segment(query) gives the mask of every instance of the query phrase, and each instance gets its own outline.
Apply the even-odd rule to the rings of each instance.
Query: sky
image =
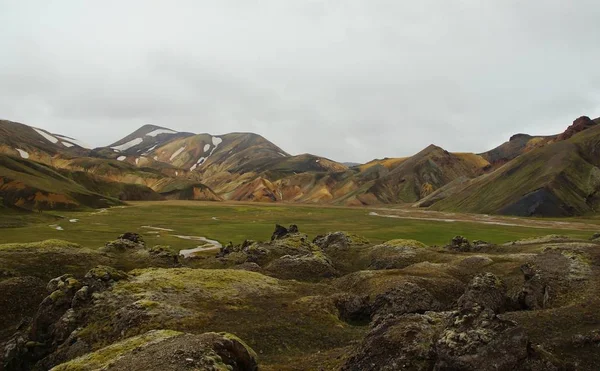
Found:
[[[197,133],[257,132],[291,154],[312,153],[339,161],[365,162],[375,158],[408,156],[433,143],[453,152],[481,152],[497,146],[516,133],[551,134],[562,132],[577,116],[600,117],[600,3],[596,0],[463,0],[283,0],[177,0],[63,1],[0,0],[0,118],[40,127],[51,132],[75,137],[95,146],[109,145],[147,123]]]

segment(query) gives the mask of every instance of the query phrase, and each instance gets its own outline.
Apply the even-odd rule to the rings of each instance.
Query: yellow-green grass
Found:
[[[28,225],[11,228],[0,228],[0,243],[31,242],[49,239],[60,239],[74,242],[88,248],[98,248],[124,232],[137,232],[143,235],[148,245],[169,245],[175,249],[184,249],[198,246],[198,241],[180,239],[176,235],[193,236],[202,236],[222,242],[240,243],[246,239],[262,240],[269,239],[275,224],[297,224],[302,232],[307,233],[311,238],[319,234],[335,231],[346,231],[366,237],[374,244],[396,239],[413,239],[429,245],[442,245],[448,243],[453,236],[462,235],[472,240],[478,239],[496,243],[502,243],[519,239],[552,234],[559,234],[579,238],[589,238],[593,231],[579,230],[522,227],[461,222],[385,218],[368,215],[371,208],[356,208],[275,204],[256,204],[183,201],[135,202],[126,207],[118,207],[107,210],[47,212],[48,220],[39,214],[19,215],[20,222],[30,221]],[[0,226],[11,225],[9,221],[16,216],[12,212],[0,210]],[[144,225],[175,230],[166,231],[143,228]],[[57,230],[49,225],[59,225],[64,230]],[[79,220],[71,223],[70,218]]]

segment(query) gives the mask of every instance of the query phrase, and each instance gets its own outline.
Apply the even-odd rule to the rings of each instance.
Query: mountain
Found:
[[[72,209],[82,207],[107,207],[122,204],[119,200],[109,195],[91,191],[74,180],[67,177],[49,166],[18,157],[9,156],[0,154],[0,203],[6,207],[13,207],[30,210],[53,209]]]
[[[431,145],[409,158],[395,162],[396,166],[389,169],[380,164],[375,165],[366,169],[365,173],[373,172],[378,166],[381,174],[367,192],[374,195],[381,203],[397,203],[401,202],[408,203],[415,202],[456,179],[462,177],[472,178],[481,175],[489,165],[485,159],[478,155],[466,153],[451,153],[435,145]]]
[[[597,212],[600,205],[600,134],[600,125],[591,125],[585,130],[579,132],[564,140],[558,140],[545,146],[527,152],[491,173],[485,175],[474,180],[453,194],[440,201],[433,204],[432,208],[438,210],[448,210],[477,213],[491,213],[530,216],[570,216]]]
[[[122,156],[138,156],[149,153],[156,148],[174,140],[194,135],[191,133],[181,132],[177,132],[171,129],[153,125],[144,125],[132,133],[107,147],[103,147],[94,149],[93,156],[99,156],[111,158],[119,158]]]
[[[557,140],[558,135],[550,136],[533,136],[526,134],[515,134],[508,141],[497,147],[489,151],[480,154],[480,156],[487,160],[493,167],[498,167],[514,159],[519,156],[536,148],[542,147]]]
[[[262,136],[253,133],[199,134],[180,132],[160,126],[146,125],[108,146],[88,150],[75,139],[9,121],[0,121],[0,154],[12,170],[9,177],[6,164],[1,170],[3,206],[28,208],[95,207],[108,201],[180,199],[190,200],[280,202],[314,203],[352,206],[386,204],[412,204],[419,207],[466,212],[562,216],[588,213],[596,211],[597,154],[593,140],[598,130],[600,119],[592,120],[583,115],[562,133],[550,136],[513,135],[508,142],[484,153],[452,153],[432,144],[411,157],[378,159],[362,164],[345,164],[312,154],[291,155]],[[66,197],[65,205],[55,202],[35,202],[35,193],[52,194],[55,199],[62,188]],[[82,195],[96,198],[102,202],[88,202]],[[36,169],[36,178],[31,178],[32,166]],[[44,171],[34,167],[44,164]]]
[[[526,134],[515,134],[508,141],[497,147],[489,151],[479,154],[484,158],[495,168],[496,168],[512,160],[521,155],[537,148],[543,147],[552,143],[568,139],[577,133],[594,126],[600,122],[600,118],[593,120],[586,116],[581,116],[572,123],[563,133],[547,136],[533,136]]]
[[[51,164],[54,157],[59,156],[70,158],[85,156],[89,151],[83,143],[73,138],[67,136],[50,133],[44,130],[19,123],[5,120],[0,120],[0,154],[4,154],[16,156],[27,159],[48,164]]]

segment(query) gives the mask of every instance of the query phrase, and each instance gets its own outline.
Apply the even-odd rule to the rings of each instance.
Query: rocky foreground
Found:
[[[0,347],[0,362],[5,370],[464,370],[600,370],[600,289],[600,241],[580,241],[558,236],[548,236],[501,245],[455,237],[446,247],[427,246],[417,241],[399,239],[373,245],[367,239],[340,231],[310,239],[295,226],[277,228],[268,242],[248,241],[236,246],[229,244],[219,250],[184,259],[167,246],[146,246],[141,235],[129,232],[97,249],[88,249],[64,241],[52,240],[39,243],[0,245]]]

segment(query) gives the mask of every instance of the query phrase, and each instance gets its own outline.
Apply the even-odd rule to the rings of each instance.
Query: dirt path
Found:
[[[404,219],[427,220],[446,222],[469,222],[481,224],[510,226],[551,229],[580,230],[586,230],[595,231],[600,230],[600,226],[586,223],[522,218],[517,217],[495,216],[483,214],[465,214],[441,212],[426,210],[415,210],[384,208],[375,208],[376,211],[368,212],[370,216],[391,218]]]

